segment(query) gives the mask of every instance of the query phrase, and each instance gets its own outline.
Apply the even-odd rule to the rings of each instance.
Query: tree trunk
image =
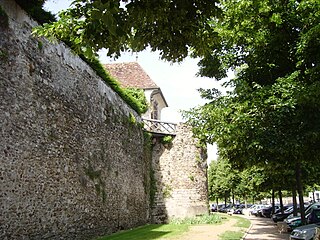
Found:
[[[283,202],[282,196],[282,192],[280,189],[278,192],[280,203],[281,214],[282,213],[284,213]]]
[[[219,200],[217,196],[216,198],[216,205],[217,213],[219,210]]]
[[[302,225],[304,225],[306,224],[305,213],[304,205],[303,194],[303,189],[301,177],[301,163],[299,161],[296,163],[295,174],[296,174],[297,190],[299,198],[299,202],[300,208],[301,219]]]
[[[245,202],[245,208],[247,208],[247,200],[246,196],[244,200]]]
[[[225,208],[227,205],[227,197],[225,193],[224,200]]]
[[[235,197],[233,191],[232,193],[232,204],[234,207],[235,203]]]
[[[275,192],[273,188],[272,190],[272,210],[271,215],[275,213]]]
[[[297,198],[296,188],[297,187],[293,186],[292,193],[293,209],[293,215],[296,216],[297,216],[297,201],[296,196]]]

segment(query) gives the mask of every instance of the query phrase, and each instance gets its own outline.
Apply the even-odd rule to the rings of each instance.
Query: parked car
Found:
[[[238,205],[235,209],[233,213],[236,214],[243,214],[243,209],[245,209],[246,205],[245,204],[242,204]],[[250,207],[252,205],[248,204],[247,203],[247,207]]]
[[[260,215],[263,217],[270,218],[272,213],[273,208],[274,207],[271,206],[261,209],[259,216]],[[274,208],[275,212],[276,211],[281,208],[280,207],[279,205],[275,205]]]
[[[272,213],[272,206],[271,206],[261,209],[260,214],[263,217],[269,218],[272,217],[272,214],[276,214],[280,212],[281,210],[280,205],[276,204],[274,207],[274,213]],[[283,208],[284,211],[288,209],[288,208],[292,206],[293,205],[284,205]]]
[[[239,208],[235,209],[233,213],[236,214],[243,214],[243,208]]]
[[[283,212],[284,213],[280,212],[276,213],[272,215],[272,220],[276,223],[281,221],[285,221],[283,220],[285,219],[293,213],[293,206],[292,206],[288,208]]]
[[[226,205],[222,204],[221,207],[219,203],[219,205],[218,212],[226,213],[232,208],[232,204],[228,204]]]
[[[223,207],[225,205],[223,204],[218,204],[218,205],[213,203],[213,204],[210,205],[210,211],[213,212],[217,212],[218,210],[219,209]]]
[[[258,216],[258,211],[261,209],[265,208],[267,205],[259,204],[255,204],[257,205],[253,205],[249,211],[249,215],[253,215]]]
[[[238,205],[228,204],[230,205],[226,205],[228,206],[224,208],[223,211],[224,213],[233,214],[235,209],[236,209]]]
[[[210,204],[210,208],[209,206],[210,212],[216,212],[217,210],[217,208],[215,204]]]
[[[305,210],[305,212],[306,220],[308,224],[320,222],[320,203],[316,203],[309,205]],[[291,216],[284,220],[284,222],[288,225],[287,226],[288,231],[291,231],[296,228],[302,225],[301,216]]]
[[[314,239],[315,234],[316,232],[316,228],[320,227],[320,223],[315,223],[317,224],[310,224],[298,227],[293,230],[290,235],[290,240],[310,240]]]

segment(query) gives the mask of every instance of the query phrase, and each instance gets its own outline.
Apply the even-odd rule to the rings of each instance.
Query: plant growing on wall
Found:
[[[153,206],[155,198],[155,195],[157,191],[156,182],[154,170],[151,167],[150,172],[150,206]]]
[[[100,77],[104,80],[106,84],[112,88],[126,103],[140,115],[146,111],[145,108],[144,103],[139,101],[141,100],[140,99],[132,97],[132,94],[128,94],[127,90],[121,87],[118,81],[112,77],[110,75],[102,65],[98,59],[96,58],[89,59],[84,56],[85,55],[80,55],[80,56],[99,76]],[[34,33],[38,32],[35,29]]]
[[[44,10],[43,7],[45,0],[27,0],[29,1],[21,0],[15,0],[20,6],[22,8],[33,18],[41,24],[57,21],[54,15],[50,12]]]
[[[101,195],[103,203],[106,199],[106,193],[104,188],[105,184],[103,180],[102,181],[101,170],[94,170],[94,169],[89,161],[88,166],[89,167],[84,168],[85,173],[89,178],[91,180],[95,183],[94,184],[97,196]]]
[[[9,24],[8,20],[8,16],[6,12],[1,8],[1,5],[0,7],[0,27],[2,27],[7,28]]]
[[[129,115],[129,122],[132,124],[136,124],[137,122],[137,121],[134,115],[130,112]]]
[[[171,144],[174,138],[173,137],[173,136],[168,135],[161,138],[161,143],[164,144]]]
[[[163,196],[164,198],[168,198],[172,196],[171,193],[172,195],[172,187],[171,186],[166,184],[163,188],[163,192],[162,190]]]
[[[193,182],[195,181],[195,179],[194,175],[189,175],[189,179]]]
[[[132,88],[125,88],[124,90],[127,95],[136,100],[137,103],[139,107],[141,113],[145,113],[148,110],[149,106],[149,105],[146,98],[143,90],[142,89]]]

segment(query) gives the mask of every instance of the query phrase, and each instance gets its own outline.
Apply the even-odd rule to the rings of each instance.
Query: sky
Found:
[[[197,89],[202,88],[206,89],[217,88],[223,91],[227,90],[220,85],[224,82],[222,81],[218,82],[212,78],[197,77],[196,74],[198,70],[197,61],[198,60],[187,57],[182,63],[172,63],[160,60],[159,53],[146,50],[138,53],[125,53],[115,61],[114,59],[107,58],[105,51],[99,51],[99,59],[102,64],[120,62],[130,62],[137,61],[144,70],[150,77],[160,88],[169,106],[168,108],[163,109],[161,113],[162,121],[177,123],[183,121],[179,110],[188,110],[199,105],[203,105],[206,101],[200,97],[200,95]],[[47,0],[44,6],[46,10],[56,13],[67,8],[71,2],[71,0]],[[216,147],[210,145],[208,148],[208,160],[212,160],[217,158],[217,152]],[[232,77],[232,73],[230,73],[228,77]]]

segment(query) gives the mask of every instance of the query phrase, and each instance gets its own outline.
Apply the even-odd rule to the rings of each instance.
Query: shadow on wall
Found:
[[[193,136],[192,131],[189,126],[182,124],[177,127],[176,135],[171,143],[164,141],[159,137],[153,139],[152,166],[153,170],[155,191],[154,200],[151,210],[151,218],[154,223],[161,223],[168,222],[170,219],[192,217],[208,213],[208,200],[206,152]]]
[[[166,208],[165,199],[167,197],[169,197],[170,193],[163,182],[163,174],[160,163],[160,158],[166,149],[170,150],[172,147],[172,143],[162,144],[162,137],[152,137],[152,160],[151,183],[151,197],[150,201],[151,205],[151,222],[157,224],[164,223],[168,223],[168,213]]]

